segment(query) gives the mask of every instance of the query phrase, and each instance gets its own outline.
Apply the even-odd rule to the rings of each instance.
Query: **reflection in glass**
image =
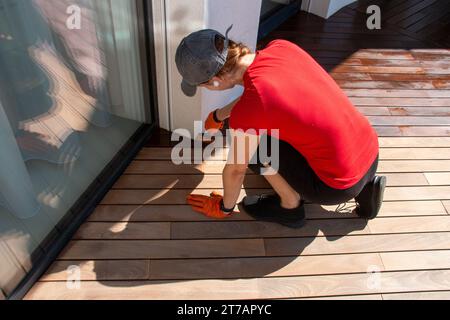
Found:
[[[0,269],[7,270],[11,284],[3,279],[0,286],[5,293],[18,278],[11,275],[11,268],[27,269],[31,266],[30,253],[36,250],[43,239],[67,213],[70,208],[141,123],[148,121],[145,117],[138,50],[136,9],[133,1],[111,0],[0,0],[0,240],[0,246],[7,248],[13,254],[6,259],[4,251],[0,250]],[[80,28],[68,28],[67,22],[70,17],[68,7],[76,5],[80,10]],[[27,241],[15,241],[20,237]],[[0,271],[0,280],[4,275]]]

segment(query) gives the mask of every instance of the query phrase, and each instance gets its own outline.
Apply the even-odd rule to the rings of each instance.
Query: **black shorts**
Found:
[[[360,181],[353,186],[347,189],[335,189],[327,185],[317,176],[304,157],[293,147],[287,142],[279,140],[279,167],[278,172],[291,186],[295,190],[300,194],[303,199],[312,203],[327,205],[334,205],[344,203],[354,198],[360,193],[364,186],[374,178],[378,165],[378,155],[366,174],[362,177]],[[266,168],[259,160],[259,147],[251,162],[256,163],[248,166],[255,174],[261,174],[261,169]],[[275,139],[270,136],[268,143],[269,155],[270,153],[270,139]]]

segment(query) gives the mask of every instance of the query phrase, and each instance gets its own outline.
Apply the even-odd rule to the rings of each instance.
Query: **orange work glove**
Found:
[[[223,212],[220,208],[220,204],[223,198],[221,195],[213,191],[209,196],[194,194],[188,195],[187,199],[187,203],[191,205],[192,209],[197,212],[201,213],[208,217],[219,219],[224,219],[232,214],[227,214]]]
[[[208,130],[213,129],[217,130],[221,130],[222,129],[224,125],[223,121],[218,120],[216,116],[216,112],[218,110],[211,112],[207,118],[205,122],[205,129]]]

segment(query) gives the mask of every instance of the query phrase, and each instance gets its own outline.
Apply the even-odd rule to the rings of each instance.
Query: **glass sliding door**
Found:
[[[33,265],[32,254],[42,252],[41,243],[67,213],[82,194],[140,126],[151,121],[144,106],[143,77],[140,59],[136,1],[112,0],[0,0],[0,290],[5,295],[9,295]]]

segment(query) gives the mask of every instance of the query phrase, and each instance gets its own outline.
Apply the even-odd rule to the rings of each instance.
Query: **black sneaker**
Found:
[[[247,213],[256,220],[263,221],[274,222],[292,228],[302,228],[305,224],[305,218],[304,201],[302,200],[297,208],[291,209],[286,209],[280,206],[280,202],[281,200],[277,194],[265,194],[261,195],[247,196],[242,200],[242,206],[246,213]]]
[[[355,213],[360,217],[365,218],[370,220],[376,217],[381,207],[383,200],[384,192],[386,184],[386,176],[375,176],[373,180],[365,186],[358,196],[355,198],[357,205],[355,209]]]

